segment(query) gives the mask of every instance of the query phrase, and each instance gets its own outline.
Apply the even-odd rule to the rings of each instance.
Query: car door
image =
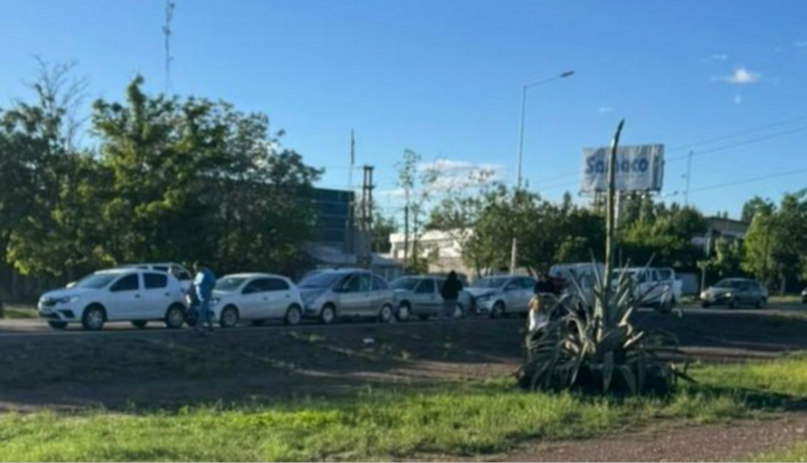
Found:
[[[268,301],[265,307],[267,318],[280,318],[284,317],[288,308],[292,301],[291,286],[287,281],[279,278],[267,278],[267,286],[268,292],[266,293]]]
[[[435,279],[427,278],[421,280],[414,290],[413,299],[414,305],[413,310],[418,314],[433,315],[437,314],[442,302],[441,298],[438,298]]]
[[[383,306],[393,303],[393,293],[390,289],[386,281],[377,275],[373,274],[372,277],[372,289],[370,301],[370,311],[367,315],[374,316],[378,314]]]
[[[523,288],[520,279],[512,278],[507,280],[503,290],[504,296],[504,301],[506,306],[506,310],[513,312],[514,311],[516,312],[520,310],[521,301]]]
[[[149,320],[162,319],[171,301],[171,293],[168,287],[169,274],[165,273],[161,273],[148,271],[143,273],[143,287],[141,301],[141,305],[139,309],[139,313],[132,315],[137,319]]]
[[[266,312],[263,308],[268,303],[267,288],[267,283],[266,278],[254,278],[247,282],[244,286],[238,299],[237,303],[239,310],[239,318],[247,320],[252,320],[266,318],[261,315]]]
[[[352,275],[344,284],[339,300],[340,302],[338,309],[341,315],[352,316],[369,316],[371,304],[371,290],[372,284],[371,275],[364,273],[358,273]]]
[[[109,301],[106,307],[107,315],[107,320],[111,321],[122,320],[134,320],[141,311],[141,276],[139,272],[134,272],[123,275],[110,286],[109,293]]]
[[[519,305],[516,310],[527,312],[529,311],[529,303],[534,295],[536,281],[530,278],[522,278],[521,283],[522,289],[520,297]]]

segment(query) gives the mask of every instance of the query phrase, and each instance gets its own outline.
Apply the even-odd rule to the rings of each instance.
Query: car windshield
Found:
[[[225,292],[237,291],[248,278],[244,277],[224,277],[226,278],[219,279],[216,284],[215,290]]]
[[[738,288],[744,284],[745,282],[741,280],[720,280],[715,286],[715,287],[720,288]]]
[[[332,272],[325,272],[321,273],[318,273],[305,278],[300,282],[299,287],[305,289],[322,289],[331,287],[335,282],[342,278],[344,274]]]
[[[96,289],[101,289],[107,286],[119,276],[119,274],[95,274],[88,276],[78,282],[75,287],[79,288]]]
[[[504,286],[504,285],[508,279],[506,278],[486,278],[475,281],[471,286],[473,288],[498,288]]]
[[[390,286],[393,289],[412,291],[417,285],[420,280],[415,278],[401,278],[392,282]]]

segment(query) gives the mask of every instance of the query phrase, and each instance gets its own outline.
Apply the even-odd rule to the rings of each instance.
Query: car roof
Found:
[[[228,278],[277,278],[281,279],[288,280],[288,278],[284,276],[275,274],[265,273],[252,272],[250,273],[243,273],[229,274],[222,277],[219,279]]]
[[[125,268],[116,268],[106,269],[95,272],[95,274],[112,274],[117,275],[126,273],[146,271],[148,269],[143,269],[127,267]]]

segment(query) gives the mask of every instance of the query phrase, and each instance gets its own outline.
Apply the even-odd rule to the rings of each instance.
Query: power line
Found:
[[[796,170],[791,170],[784,172],[776,173],[758,177],[720,184],[697,188],[690,191],[693,193],[702,192],[715,190],[733,186],[740,185],[774,179],[807,173],[807,168]]]
[[[695,142],[670,148],[670,152],[689,150],[694,147],[712,143],[741,136],[752,133],[763,131],[772,128],[790,124],[801,121],[807,120],[807,115],[779,122],[756,127],[740,131]]]

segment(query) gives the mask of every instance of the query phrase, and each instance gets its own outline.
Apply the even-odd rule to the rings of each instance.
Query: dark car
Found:
[[[807,303],[807,288],[806,288],[802,291],[801,295],[802,303]]]
[[[767,304],[768,296],[767,290],[755,280],[740,278],[731,278],[722,280],[702,292],[701,297],[701,303],[704,308],[714,305],[726,305],[731,308],[736,308],[742,305],[751,305],[761,309]]]

